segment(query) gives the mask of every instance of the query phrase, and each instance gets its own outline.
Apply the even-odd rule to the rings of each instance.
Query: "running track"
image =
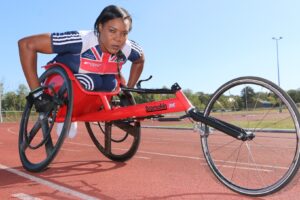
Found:
[[[61,151],[48,170],[40,173],[29,173],[23,169],[19,160],[17,145],[18,139],[18,123],[1,123],[0,128],[0,147],[1,151],[0,164],[0,199],[44,200],[49,199],[120,199],[124,200],[131,199],[139,200],[170,199],[188,199],[213,200],[217,199],[228,200],[246,200],[250,199],[271,200],[299,200],[300,186],[299,180],[295,181],[291,187],[284,191],[268,197],[256,198],[245,197],[229,190],[217,182],[207,167],[202,155],[198,133],[187,130],[142,129],[142,138],[139,150],[132,160],[122,163],[115,163],[105,158],[94,146],[82,124],[79,124],[79,134],[73,139],[66,139]]]

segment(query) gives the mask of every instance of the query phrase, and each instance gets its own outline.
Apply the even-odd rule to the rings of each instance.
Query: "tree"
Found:
[[[242,88],[241,95],[242,101],[244,105],[244,108],[247,108],[251,106],[254,102],[255,93],[253,89],[249,86],[245,87],[243,90]]]
[[[8,110],[10,111],[15,110],[17,101],[17,96],[15,92],[6,92],[8,93],[4,94],[4,97],[2,102],[3,106],[2,105],[3,109],[4,110]]]
[[[299,89],[297,90],[291,90],[287,91],[287,92],[291,98],[292,98],[295,103],[300,103],[300,90]]]
[[[202,110],[204,110],[209,101],[210,97],[210,95],[208,94],[206,94],[202,92],[197,92],[196,95],[197,95],[200,102],[200,107],[198,107]]]
[[[18,110],[23,110],[25,108],[26,100],[26,96],[28,95],[29,91],[26,85],[22,84],[20,84],[17,91],[17,104],[15,109]]]
[[[193,94],[192,90],[188,89],[184,89],[183,92],[186,96],[188,98],[190,98]]]

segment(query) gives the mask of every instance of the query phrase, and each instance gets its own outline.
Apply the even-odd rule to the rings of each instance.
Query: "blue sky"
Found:
[[[189,88],[195,92],[200,91],[211,93],[225,82],[235,77],[251,75],[263,77],[277,83],[276,45],[272,37],[283,37],[279,44],[280,83],[285,90],[300,88],[300,28],[299,24],[300,14],[300,0],[212,0],[208,1],[200,0],[153,0],[149,1],[131,0],[110,1],[102,0],[73,1],[69,0],[55,0],[47,1],[29,0],[23,1],[11,0],[2,2],[0,9],[1,36],[0,40],[2,48],[0,48],[1,61],[0,68],[0,81],[4,83],[5,91],[15,91],[20,83],[26,84],[19,61],[17,43],[18,39],[33,34],[48,32],[61,32],[71,30],[83,30],[92,29],[96,18],[104,7],[111,4],[119,5],[127,9],[133,17],[133,29],[129,36],[143,47],[147,61],[141,78],[153,75],[153,79],[143,85],[149,88],[159,88],[163,86],[170,86],[177,81],[185,89]],[[38,63],[41,67],[54,55],[39,55]],[[123,67],[124,75],[128,75],[130,66]],[[44,71],[40,68],[39,75]]]

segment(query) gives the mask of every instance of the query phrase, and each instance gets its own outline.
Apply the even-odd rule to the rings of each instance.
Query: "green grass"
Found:
[[[239,126],[245,128],[259,128],[282,129],[295,129],[295,127],[292,121],[292,120],[281,121],[276,123],[277,122],[264,120],[260,122],[256,121],[249,121],[251,122],[245,121],[234,121],[230,122],[237,126]]]
[[[287,120],[278,122],[277,123],[272,120],[273,121],[262,120],[264,121],[251,121],[249,122],[245,120],[243,121],[228,121],[228,122],[240,127],[247,128],[261,128],[280,129],[294,129],[295,127],[291,119]],[[194,124],[190,122],[187,122],[183,124],[166,123],[156,124],[154,125],[159,126],[174,127],[183,128],[193,128],[194,126]]]

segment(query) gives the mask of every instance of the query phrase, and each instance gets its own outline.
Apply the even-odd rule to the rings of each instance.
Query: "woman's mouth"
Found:
[[[118,45],[113,45],[111,46],[113,50],[117,50],[116,51],[120,49],[120,46]]]

